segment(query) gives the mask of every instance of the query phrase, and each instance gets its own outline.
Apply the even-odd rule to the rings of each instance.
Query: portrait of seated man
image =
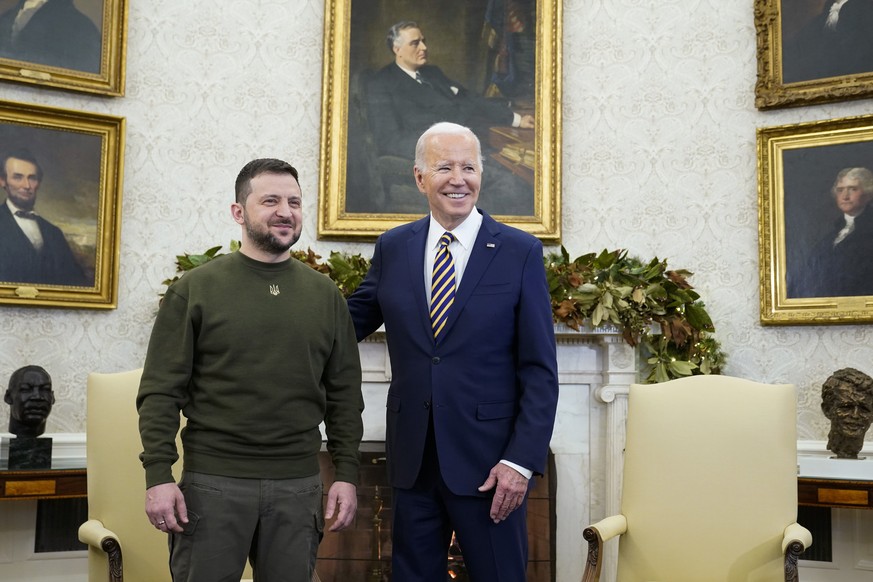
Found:
[[[0,14],[0,57],[99,74],[102,54],[102,37],[100,31],[93,21],[79,10],[73,0],[19,0],[13,7]]]
[[[93,277],[88,277],[77,260],[62,230],[35,211],[38,192],[44,177],[42,168],[34,155],[27,149],[17,149],[0,156],[0,185],[6,194],[6,199],[0,206],[0,282],[40,285],[86,286],[93,284]]]
[[[488,136],[492,128],[512,128],[531,130],[536,126],[532,111],[524,109],[514,110],[512,100],[499,96],[485,96],[470,89],[448,75],[440,67],[429,60],[427,39],[421,26],[414,21],[401,21],[390,27],[385,38],[392,60],[353,85],[351,92],[358,91],[359,107],[363,108],[366,121],[364,129],[372,135],[372,148],[376,153],[386,200],[372,204],[380,208],[359,208],[387,212],[426,212],[426,207],[417,192],[409,184],[409,175],[415,155],[416,142],[423,132],[437,122],[448,121],[469,127],[483,136]],[[488,198],[489,211],[496,214],[528,216],[534,213],[533,169],[529,177],[495,161],[489,154],[500,153],[485,139],[483,143],[486,164],[483,171],[489,178],[489,190],[494,193]],[[349,183],[348,189],[353,190],[361,185]],[[350,143],[350,165],[354,162]]]
[[[833,373],[822,385],[822,400],[821,407],[824,414],[832,423],[828,437],[827,449],[836,454],[837,458],[856,459],[864,444],[865,436],[873,421],[873,378],[864,373],[852,368],[844,368]]]
[[[9,432],[19,437],[28,438],[34,438],[44,434],[46,427],[46,422],[55,401],[51,377],[45,369],[36,365],[28,365],[14,371],[10,377],[8,387],[5,393],[4,400],[10,407]]]

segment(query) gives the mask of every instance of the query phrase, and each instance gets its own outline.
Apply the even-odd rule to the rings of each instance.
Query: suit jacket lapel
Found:
[[[414,301],[420,314],[420,322],[424,326],[427,336],[433,338],[426,293],[424,274],[425,248],[428,230],[429,216],[413,223],[411,235],[407,242],[407,258],[409,282],[412,295],[409,299]]]
[[[499,235],[501,226],[486,213],[482,211],[483,221],[476,238],[460,285],[458,289],[452,306],[449,312],[446,325],[441,334],[441,338],[447,337],[467,302],[493,259],[499,251],[500,247]]]

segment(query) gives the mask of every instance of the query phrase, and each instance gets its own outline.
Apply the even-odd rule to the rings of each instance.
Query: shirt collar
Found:
[[[413,79],[417,78],[416,77],[416,71],[413,71],[404,67],[398,63],[395,62],[395,63],[399,69],[408,75]]]
[[[17,211],[23,210],[25,210],[18,207],[7,197],[6,202],[5,200],[6,205],[14,217]]]
[[[26,0],[22,6],[22,10],[37,9],[49,1],[47,0]]]
[[[464,249],[468,250],[472,248],[483,220],[482,215],[475,206],[465,220],[451,231],[457,241]],[[431,212],[430,216],[429,227],[427,242],[427,248],[436,248],[440,238],[446,229],[438,223]]]

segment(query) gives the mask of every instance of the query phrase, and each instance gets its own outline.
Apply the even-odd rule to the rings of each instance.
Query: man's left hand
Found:
[[[509,514],[521,505],[527,492],[528,486],[528,479],[517,471],[505,464],[499,463],[491,469],[485,482],[478,489],[483,492],[496,487],[490,510],[490,516],[494,523],[498,523],[507,518]]]
[[[331,486],[328,493],[325,515],[326,520],[332,519],[336,512],[336,521],[330,526],[329,531],[333,532],[342,530],[349,526],[354,519],[357,507],[356,486],[347,482],[336,481]]]

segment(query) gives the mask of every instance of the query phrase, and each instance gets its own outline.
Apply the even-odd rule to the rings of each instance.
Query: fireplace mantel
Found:
[[[593,521],[617,512],[619,508],[627,397],[630,385],[639,379],[639,353],[623,340],[621,332],[617,327],[607,326],[574,330],[562,325],[555,326],[560,388],[558,411],[551,445],[556,467],[556,580],[580,580],[584,569],[585,550],[581,536],[582,529]],[[390,363],[384,333],[377,332],[359,344],[364,382],[364,440],[384,440],[385,429],[384,418],[385,395],[391,379]],[[614,556],[606,555],[603,572],[613,571]]]

